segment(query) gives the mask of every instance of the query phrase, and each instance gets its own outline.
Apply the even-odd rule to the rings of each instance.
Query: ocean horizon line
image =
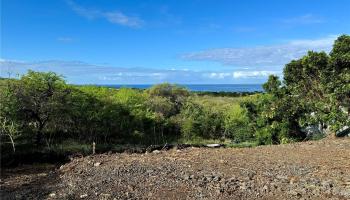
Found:
[[[186,87],[187,89],[191,91],[208,92],[259,92],[263,91],[262,84],[175,84],[177,85]],[[158,84],[84,84],[86,85],[99,86],[103,87],[118,88],[116,89],[123,88],[131,88],[142,89],[146,89]]]

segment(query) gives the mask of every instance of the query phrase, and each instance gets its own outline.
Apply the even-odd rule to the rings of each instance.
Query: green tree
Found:
[[[350,35],[341,35],[335,42],[332,50],[330,54],[330,69],[332,69],[329,76],[332,81],[328,83],[325,83],[329,93],[331,94],[330,96],[331,100],[334,104],[329,121],[338,122],[334,124],[335,129],[338,129],[345,125],[350,126],[350,71]]]
[[[267,82],[263,84],[263,89],[268,93],[276,94],[278,92],[281,85],[281,82],[278,77],[274,75],[270,75]]]
[[[43,139],[45,129],[53,129],[59,125],[58,122],[64,120],[64,113],[66,113],[67,109],[65,105],[68,94],[69,95],[70,91],[63,79],[53,72],[39,72],[29,71],[26,75],[22,76],[14,88],[13,92],[16,102],[18,118],[23,121],[23,125],[31,128],[36,134],[36,144],[41,144]],[[49,124],[53,125],[50,127],[46,126]]]
[[[190,95],[189,91],[185,88],[174,84],[164,83],[162,84],[155,85],[146,91],[150,96],[150,98],[152,98],[156,96],[166,98],[174,105],[173,113],[171,114],[178,114],[186,101],[187,97],[191,96]]]
[[[300,123],[304,126],[315,124],[320,124],[323,128],[328,126],[334,130],[338,129],[349,123],[348,111],[344,113],[344,110],[349,110],[350,83],[349,58],[350,53],[349,49],[350,41],[349,36],[344,35],[341,36],[335,41],[333,49],[329,55],[323,52],[318,53],[314,52],[309,52],[307,55],[300,59],[287,64],[284,70],[284,78],[285,84],[290,95],[298,98],[300,105],[306,109],[305,113],[300,119]]]
[[[349,36],[343,36],[339,37],[335,42],[332,52],[328,55],[324,52],[310,52],[300,59],[292,61],[285,66],[284,71],[284,79],[283,86],[276,76],[270,76],[267,82],[263,86],[266,93],[261,95],[255,102],[249,102],[244,105],[247,109],[249,118],[255,126],[255,131],[257,139],[261,144],[278,143],[284,142],[291,138],[300,140],[307,137],[303,129],[309,126],[319,126],[323,130],[328,127],[335,131],[349,124],[349,91],[350,86],[349,57],[350,41]]]

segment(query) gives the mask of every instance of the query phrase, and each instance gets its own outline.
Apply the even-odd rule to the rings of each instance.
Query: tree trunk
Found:
[[[15,144],[13,139],[11,135],[9,134],[8,133],[9,138],[10,138],[13,150],[14,154],[15,152]]]

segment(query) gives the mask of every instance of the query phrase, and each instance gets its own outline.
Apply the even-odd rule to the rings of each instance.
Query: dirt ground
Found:
[[[350,199],[350,138],[343,139],[329,139],[284,145],[268,146],[263,146],[252,148],[221,148],[217,149],[201,148],[172,149],[167,151],[155,151],[151,153],[139,154],[113,153],[77,158],[62,166],[23,166],[13,169],[3,169],[1,177],[1,199]]]

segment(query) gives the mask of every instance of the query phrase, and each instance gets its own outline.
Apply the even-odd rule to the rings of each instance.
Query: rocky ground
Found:
[[[103,154],[74,159],[70,162],[60,167],[55,168],[51,166],[24,166],[14,169],[2,170],[1,183],[1,199],[350,199],[350,138],[345,139],[326,139],[326,140],[274,146],[262,146],[254,148],[220,148],[216,149],[200,148],[173,149],[166,151],[155,151],[151,153],[139,154]]]

